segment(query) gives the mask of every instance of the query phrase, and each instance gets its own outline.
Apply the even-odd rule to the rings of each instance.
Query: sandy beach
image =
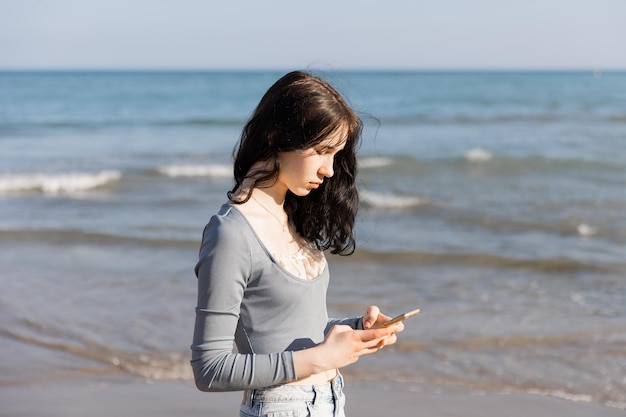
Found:
[[[34,416],[57,417],[89,416],[94,417],[127,416],[144,416],[163,417],[170,416],[205,417],[238,416],[238,406],[241,396],[240,392],[216,393],[201,393],[189,382],[158,382],[150,383],[124,377],[110,379],[106,378],[80,377],[63,380],[56,380],[24,386],[7,386],[0,388],[0,416],[7,417]],[[508,395],[430,394],[407,392],[378,391],[372,388],[346,387],[346,394],[348,399],[346,409],[347,416],[375,417],[418,416],[442,417],[457,416],[472,417],[477,416],[517,416],[550,417],[557,416],[580,417],[602,417],[623,416],[623,411],[594,404],[576,402],[540,396],[513,394]]]

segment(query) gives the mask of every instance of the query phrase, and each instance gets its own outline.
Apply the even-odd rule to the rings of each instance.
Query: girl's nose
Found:
[[[333,156],[329,156],[325,158],[323,163],[320,168],[319,173],[325,177],[327,178],[331,178],[334,174],[333,166],[334,162],[334,158]]]

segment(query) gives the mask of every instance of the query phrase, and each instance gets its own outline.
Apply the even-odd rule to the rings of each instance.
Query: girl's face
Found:
[[[288,190],[298,196],[306,196],[314,189],[318,188],[322,184],[324,180],[332,177],[334,173],[333,168],[334,158],[337,153],[344,149],[346,142],[345,129],[338,129],[335,133],[331,134],[328,138],[312,148],[288,152],[283,152],[278,154],[278,159],[280,164],[277,185],[284,194]]]

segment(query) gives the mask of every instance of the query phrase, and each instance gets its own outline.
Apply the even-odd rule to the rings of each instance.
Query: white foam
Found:
[[[529,393],[535,394],[546,395],[567,400],[575,402],[582,402],[589,403],[593,401],[593,397],[591,395],[583,394],[574,394],[570,393],[560,390],[548,391],[550,390],[528,390]]]
[[[578,225],[577,230],[580,235],[586,237],[595,235],[597,232],[597,228],[591,226],[583,223]]]
[[[393,165],[394,162],[392,158],[386,157],[368,157],[359,160],[359,168],[363,168],[365,169],[372,168],[378,168]]]
[[[463,155],[465,159],[471,162],[484,162],[493,159],[494,155],[490,152],[481,148],[474,148],[467,151]]]
[[[41,192],[45,194],[66,194],[79,193],[115,182],[119,181],[122,175],[119,171],[110,170],[94,173],[79,173],[75,172],[67,173],[43,174],[31,174],[13,175],[11,174],[0,176],[0,194],[5,194],[25,192]]]
[[[364,190],[359,192],[361,201],[375,208],[383,208],[400,209],[414,207],[424,204],[426,200],[417,196],[416,196],[376,193]]]
[[[233,174],[231,166],[222,164],[214,164],[210,165],[170,165],[157,168],[157,171],[162,174],[172,177],[209,177],[224,178],[231,177]]]

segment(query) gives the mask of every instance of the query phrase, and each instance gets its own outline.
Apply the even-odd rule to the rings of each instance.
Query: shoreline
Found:
[[[206,393],[198,391],[191,381],[150,381],[119,375],[89,376],[20,385],[0,386],[0,417],[19,416],[71,417],[75,416],[110,417],[114,415],[150,415],[156,417],[164,417],[173,415],[198,416],[232,416],[237,415],[242,392]],[[551,417],[557,415],[566,415],[570,417],[613,417],[622,416],[624,411],[594,403],[579,402],[540,395],[513,393],[508,394],[488,393],[428,393],[393,390],[384,387],[360,386],[349,383],[345,390],[347,399],[346,416],[386,416],[427,415],[433,417],[460,415],[468,417],[507,415],[513,417],[525,417],[530,414],[534,417]]]

